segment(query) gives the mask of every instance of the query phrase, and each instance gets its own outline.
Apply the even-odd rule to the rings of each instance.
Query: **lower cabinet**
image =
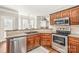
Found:
[[[69,53],[79,53],[79,38],[73,37],[69,37],[69,43],[68,47]]]
[[[40,39],[39,34],[33,34],[35,35],[31,35],[27,36],[27,51],[31,50],[39,46],[40,46]]]
[[[34,39],[32,37],[28,36],[27,41],[27,51],[31,50],[33,48],[34,44]]]
[[[52,38],[52,34],[48,33],[41,33],[41,37],[40,35],[41,41],[41,45],[44,46],[51,46],[52,41],[51,43]]]
[[[27,51],[29,51],[41,45],[44,46],[51,46],[51,43],[52,35],[48,33],[40,33],[42,34],[38,34],[28,35],[27,38]]]
[[[39,34],[35,36],[34,45],[35,43],[34,47],[36,47],[40,46],[40,39]]]

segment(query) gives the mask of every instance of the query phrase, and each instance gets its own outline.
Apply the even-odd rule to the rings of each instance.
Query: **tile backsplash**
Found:
[[[71,25],[71,34],[79,34],[79,25]]]

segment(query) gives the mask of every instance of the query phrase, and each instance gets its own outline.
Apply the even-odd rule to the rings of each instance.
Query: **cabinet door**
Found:
[[[73,37],[69,37],[69,53],[76,53],[76,42]]]
[[[50,25],[53,25],[53,17],[54,16],[50,15]]]
[[[69,53],[76,53],[77,52],[76,48],[77,50],[76,43],[77,42],[70,42],[69,47]]]
[[[55,19],[61,18],[62,17],[61,12],[56,12],[58,13],[51,14],[50,17],[50,23],[51,25],[55,24]]]
[[[49,34],[45,33],[47,34],[41,34],[41,45],[44,46],[51,46],[51,42],[52,38],[51,34]]]
[[[35,43],[34,47],[36,47],[40,46],[40,34],[35,34],[34,37],[34,45]]]
[[[79,51],[79,38],[71,37],[69,37],[69,53],[78,53]]]
[[[33,49],[34,45],[34,41],[33,37],[28,37],[27,40],[27,49],[28,51],[32,49]]]
[[[78,25],[79,23],[79,7],[75,7],[75,8],[70,9],[70,15],[71,25]]]
[[[77,47],[76,45],[77,49],[77,53],[79,53],[79,38],[77,38],[77,43],[76,41]]]
[[[62,16],[61,12],[57,12],[56,15],[56,19],[63,17]]]
[[[53,25],[56,18],[56,14],[51,14],[50,17],[50,24]]]
[[[51,42],[50,39],[42,39],[41,44],[43,46],[51,46]]]
[[[66,10],[65,10],[61,12],[63,18],[64,17],[70,17],[70,9]]]
[[[39,36],[36,36],[35,39],[35,47],[41,46],[40,45],[40,40]]]

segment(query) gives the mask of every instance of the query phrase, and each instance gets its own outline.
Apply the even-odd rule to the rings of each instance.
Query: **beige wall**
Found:
[[[79,25],[71,25],[71,34],[79,34]]]

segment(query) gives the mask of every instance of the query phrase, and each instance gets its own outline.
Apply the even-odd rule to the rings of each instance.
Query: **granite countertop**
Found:
[[[8,36],[7,35],[6,39],[13,38],[24,37],[28,35],[32,35],[37,34],[39,33],[29,33],[31,34],[21,33],[23,34],[19,34]]]
[[[75,37],[79,38],[79,34],[71,34],[67,36]]]
[[[28,34],[15,34],[17,35],[6,36],[6,39],[12,38],[23,37],[27,35]]]
[[[40,29],[42,30],[31,30],[19,31],[10,31],[8,32],[6,37],[7,39],[10,38],[23,37],[24,36],[36,34],[41,33],[53,33],[53,31],[49,29]],[[35,32],[36,31],[36,33],[27,33],[30,32]]]

